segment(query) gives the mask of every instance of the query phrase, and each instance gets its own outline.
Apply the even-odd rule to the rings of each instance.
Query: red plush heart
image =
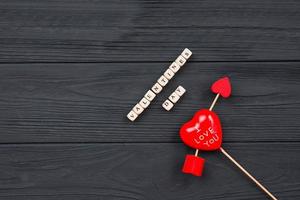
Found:
[[[231,92],[231,86],[230,81],[228,77],[223,77],[225,78],[222,78],[213,83],[213,85],[211,87],[212,92],[216,93],[217,94],[219,93],[222,97],[226,98],[230,96]]]
[[[193,148],[206,151],[210,151],[215,150],[220,148],[222,143],[222,130],[220,121],[217,115],[213,112],[206,109],[204,109],[197,112],[192,119],[183,125],[180,130],[180,136],[183,142],[187,145]]]

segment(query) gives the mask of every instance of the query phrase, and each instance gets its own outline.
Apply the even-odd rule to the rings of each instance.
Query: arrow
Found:
[[[225,98],[229,97],[231,93],[231,86],[230,81],[228,77],[225,77],[218,80],[213,84],[211,88],[212,92],[216,93],[217,94],[212,103],[209,109],[211,111],[214,107],[220,95]],[[276,200],[278,199],[269,191],[255,178],[243,167],[227,152],[221,147],[220,146],[220,151],[236,166],[249,178],[263,191],[264,191],[271,199]],[[198,156],[199,149],[196,149],[195,154],[195,156]]]

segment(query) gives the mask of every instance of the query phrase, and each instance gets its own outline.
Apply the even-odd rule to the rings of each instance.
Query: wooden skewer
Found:
[[[278,199],[271,193],[258,181],[245,169],[233,158],[221,147],[220,148],[221,152],[231,161],[247,176],[261,189],[262,189],[271,199],[276,200]]]
[[[220,95],[219,93],[218,93],[215,98],[209,109],[211,111],[215,105]]]
[[[195,156],[198,156],[199,151],[200,150],[196,149],[195,154]]]

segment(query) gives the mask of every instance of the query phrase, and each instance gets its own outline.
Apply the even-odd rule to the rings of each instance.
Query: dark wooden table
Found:
[[[114,0],[101,1],[93,0],[64,0],[50,1],[28,0],[2,0],[0,7],[0,199],[71,199],[143,199],[152,200],[247,199],[268,199],[265,195],[219,152],[200,153],[206,160],[204,176],[200,178],[182,174],[181,169],[185,154],[194,152],[181,143],[178,134],[179,126],[189,119],[197,109],[208,107],[214,97],[209,88],[212,82],[223,75],[231,76],[233,90],[232,97],[218,102],[215,108],[223,123],[224,135],[224,147],[259,180],[280,199],[300,199],[300,14],[300,0],[227,0],[187,0],[183,1],[135,0],[128,1]],[[125,117],[131,108],[185,47],[190,48],[193,52],[192,58],[153,102],[148,110],[133,124]],[[188,91],[171,112],[164,111],[160,104],[181,83]]]

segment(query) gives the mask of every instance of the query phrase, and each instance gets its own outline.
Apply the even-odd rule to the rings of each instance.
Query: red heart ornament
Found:
[[[217,115],[213,112],[206,109],[204,109],[199,111],[194,115],[192,119],[183,125],[180,130],[180,136],[183,142],[187,145],[193,148],[206,151],[211,151],[216,150],[220,148],[222,143],[222,130],[220,121]]]
[[[223,77],[225,78],[222,78],[213,83],[213,85],[211,87],[211,91],[217,94],[219,93],[222,97],[226,98],[230,96],[231,92],[231,86],[230,81],[228,77]]]

